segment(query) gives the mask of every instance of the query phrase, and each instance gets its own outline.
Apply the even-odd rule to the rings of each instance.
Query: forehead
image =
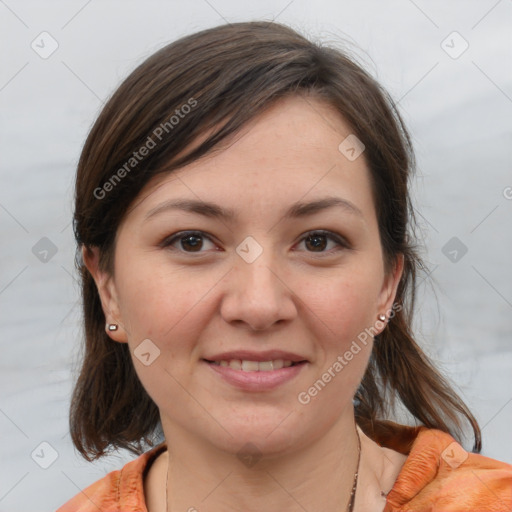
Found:
[[[134,213],[145,214],[161,201],[171,198],[185,198],[223,203],[227,206],[233,204],[232,211],[240,208],[256,212],[267,209],[335,194],[341,196],[369,213],[373,211],[368,171],[363,152],[357,159],[349,159],[339,148],[341,143],[352,135],[352,130],[335,109],[327,103],[310,97],[294,96],[279,101],[243,127],[238,133],[218,150],[182,168],[155,176],[142,190],[134,207]]]

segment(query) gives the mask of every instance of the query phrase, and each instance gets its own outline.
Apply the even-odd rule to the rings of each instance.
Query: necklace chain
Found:
[[[353,512],[355,501],[355,495],[357,486],[359,469],[360,464],[361,452],[361,442],[360,438],[359,433],[356,425],[356,432],[358,440],[358,460],[351,493],[347,507],[347,512]],[[169,466],[167,467],[166,490],[166,511],[168,512],[168,478]]]
[[[348,512],[352,512],[354,507],[355,501],[355,494],[357,486],[358,476],[360,463],[361,451],[361,442],[358,430],[356,424],[356,432],[358,440],[358,460],[351,493],[348,504],[347,509]]]

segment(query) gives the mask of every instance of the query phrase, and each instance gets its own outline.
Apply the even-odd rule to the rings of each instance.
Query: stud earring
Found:
[[[379,320],[383,322],[386,320],[386,316],[384,314],[380,314],[378,317]]]
[[[107,324],[107,327],[109,331],[117,331],[118,329],[118,325],[116,324]]]

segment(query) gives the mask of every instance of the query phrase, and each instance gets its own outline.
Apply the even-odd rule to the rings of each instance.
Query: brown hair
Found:
[[[108,447],[128,449],[139,456],[145,450],[141,441],[153,446],[156,433],[161,427],[158,409],[139,381],[130,356],[128,344],[113,342],[105,332],[105,319],[95,282],[80,258],[81,245],[100,247],[100,269],[113,273],[113,259],[117,227],[143,186],[155,175],[181,167],[220,147],[219,143],[238,131],[247,122],[285,95],[298,94],[327,101],[341,115],[365,146],[365,156],[370,172],[386,269],[390,271],[399,253],[404,254],[404,269],[394,302],[399,306],[386,328],[376,339],[367,369],[355,397],[355,413],[358,424],[373,439],[385,437],[389,431],[389,419],[397,397],[415,419],[425,426],[448,432],[460,440],[461,418],[468,420],[475,437],[473,452],[481,451],[481,433],[476,419],[415,341],[411,332],[417,272],[424,267],[414,244],[415,219],[408,188],[408,181],[414,168],[414,157],[411,140],[393,100],[372,77],[342,51],[311,41],[285,25],[266,22],[244,22],[215,27],[182,38],[155,52],[127,77],[106,104],[87,137],[78,165],[75,194],[74,231],[78,246],[76,264],[81,276],[85,333],[84,353],[70,408],[70,430],[74,445],[86,460],[94,460],[104,455]],[[144,146],[151,147],[143,158],[135,158],[134,153]],[[194,143],[209,130],[212,134],[198,145]]]

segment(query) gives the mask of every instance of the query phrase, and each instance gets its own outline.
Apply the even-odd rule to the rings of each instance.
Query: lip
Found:
[[[304,361],[308,362],[307,359],[299,355],[289,352],[278,350],[270,350],[261,352],[257,352],[245,350],[235,350],[203,358],[208,361],[235,360],[233,359],[243,360],[258,361],[258,362],[282,359],[297,363]]]
[[[267,371],[250,371],[236,370],[232,368],[224,366],[216,365],[206,360],[201,361],[210,368],[226,382],[242,390],[255,392],[268,391],[272,390],[296,377],[308,363],[304,360],[296,365],[280,368],[282,369]],[[230,355],[229,359],[238,359],[238,357],[231,357]],[[283,357],[276,357],[273,359],[280,359]],[[259,359],[265,361],[270,359]]]

